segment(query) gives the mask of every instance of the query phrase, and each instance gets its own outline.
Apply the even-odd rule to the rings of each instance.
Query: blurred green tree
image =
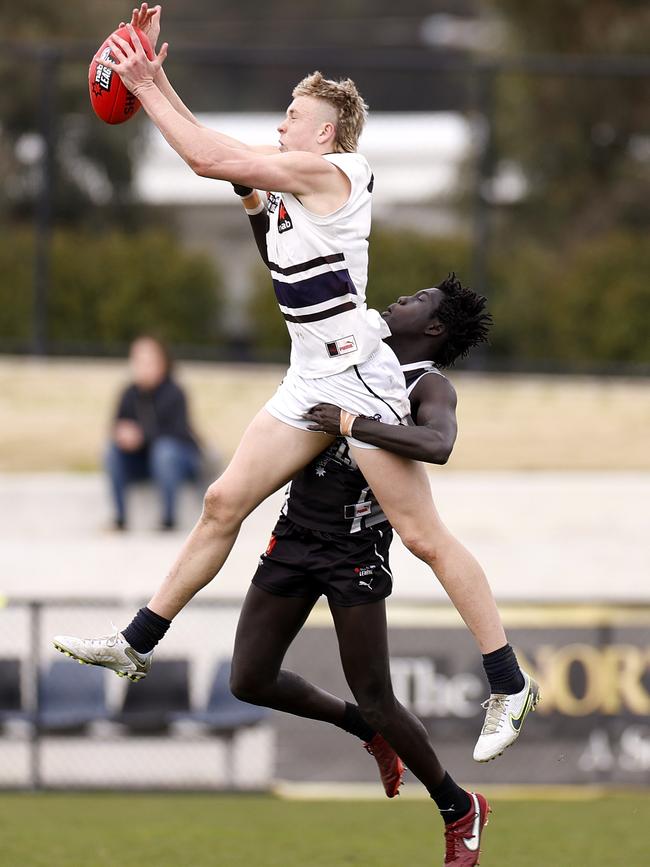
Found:
[[[495,322],[491,343],[494,356],[519,359],[528,362],[550,361],[558,365],[577,366],[631,364],[650,365],[650,284],[647,278],[650,268],[650,248],[645,239],[635,234],[616,231],[608,235],[584,242],[558,260],[535,242],[524,245],[507,261],[496,258],[491,279],[499,288],[490,303]]]
[[[37,46],[49,45],[57,50],[77,41],[89,45],[88,64],[93,50],[118,23],[114,4],[73,0],[55,4],[41,0],[28,0],[17,8],[11,4],[0,5],[0,30],[4,39],[22,47],[22,54],[5,51],[0,59],[0,116],[2,120],[2,136],[0,140],[0,170],[5,194],[0,201],[0,215],[21,221],[31,217],[41,184],[44,144],[41,127],[41,102],[45,97],[45,77],[54,75],[52,98],[54,103],[53,120],[55,139],[54,170],[55,186],[53,200],[54,216],[58,224],[118,223],[131,228],[137,221],[138,212],[130,194],[132,176],[131,155],[133,142],[142,128],[138,120],[120,127],[109,127],[95,117],[89,106],[86,86],[87,64],[69,61],[52,66],[44,63],[45,56],[34,53]],[[129,15],[126,5],[122,14]]]
[[[52,261],[52,283],[48,306],[50,336],[52,341],[73,351],[100,347],[110,349],[128,342],[140,332],[154,333],[175,345],[210,347],[221,337],[221,324],[219,320],[221,279],[209,257],[184,250],[172,236],[159,230],[129,234],[110,232],[97,236],[76,230],[57,230],[53,238]],[[0,342],[9,349],[21,349],[30,337],[33,296],[31,292],[31,261],[33,254],[33,236],[29,230],[15,230],[0,237]]]
[[[495,126],[496,152],[503,163],[516,163],[523,169],[527,190],[519,205],[506,210],[497,224],[499,242],[518,243],[523,234],[538,233],[557,248],[565,248],[622,227],[633,232],[647,231],[650,221],[650,144],[650,82],[647,77],[617,77],[604,71],[603,75],[566,77],[558,75],[507,75],[499,76]],[[542,4],[522,3],[517,0],[492,0],[492,6],[501,13],[507,24],[510,48],[517,54],[536,52],[579,55],[600,54],[630,55],[646,52],[650,41],[650,17],[648,4],[637,0],[571,0],[551,0]]]

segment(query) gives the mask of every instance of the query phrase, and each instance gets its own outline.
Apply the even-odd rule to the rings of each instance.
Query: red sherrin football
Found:
[[[89,90],[91,104],[96,115],[107,123],[112,124],[122,123],[132,118],[139,109],[141,104],[135,96],[128,91],[115,71],[94,58],[89,68]],[[140,29],[135,28],[147,56],[152,59],[154,55],[147,37]],[[98,51],[97,56],[106,59],[114,59],[107,38]],[[131,44],[129,33],[125,26],[115,31],[116,34]]]

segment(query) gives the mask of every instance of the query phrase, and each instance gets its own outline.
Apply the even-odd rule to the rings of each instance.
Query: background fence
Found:
[[[122,603],[94,600],[45,602],[41,600],[9,604],[0,614],[4,631],[0,640],[0,659],[3,731],[0,740],[0,785],[4,787],[57,788],[267,788],[272,776],[273,734],[265,711],[237,701],[229,694],[228,675],[236,613],[231,602],[217,605],[198,604],[176,631],[178,640],[157,652],[158,671],[143,683],[134,684],[98,667],[80,666],[53,649],[52,635],[62,631],[74,634],[105,634],[111,621],[122,624],[133,613]]]
[[[78,666],[55,651],[50,638],[56,633],[104,635],[109,621],[124,625],[135,607],[110,600],[10,601],[0,614],[0,788],[238,789],[315,787],[330,791],[352,784],[375,791],[377,770],[356,741],[336,728],[243,704],[230,696],[226,683],[239,604],[228,601],[195,602],[184,612],[158,650],[150,678],[134,685],[98,668]],[[543,701],[527,722],[522,739],[497,762],[478,766],[470,757],[482,720],[486,686],[479,655],[467,631],[448,607],[430,604],[389,604],[391,667],[397,696],[424,722],[444,762],[459,779],[485,784],[604,784],[647,785],[650,781],[650,683],[649,606],[502,605],[510,638],[524,666],[540,683]],[[340,669],[335,637],[327,607],[319,605],[289,652],[285,665],[333,693],[352,699]]]

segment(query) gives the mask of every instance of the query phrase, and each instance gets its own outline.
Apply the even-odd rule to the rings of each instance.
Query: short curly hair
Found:
[[[472,348],[483,342],[488,342],[488,333],[493,322],[491,314],[486,310],[487,298],[462,285],[453,271],[437,287],[444,296],[437,309],[435,315],[445,328],[447,338],[436,354],[434,360],[438,366],[444,368],[453,366],[457,359],[467,356]]]
[[[349,78],[336,81],[324,78],[320,71],[315,71],[297,84],[293,91],[293,97],[304,96],[316,97],[325,100],[336,110],[337,116],[335,147],[338,152],[355,152],[358,146],[358,142],[367,117],[368,107],[358,91],[354,82]]]

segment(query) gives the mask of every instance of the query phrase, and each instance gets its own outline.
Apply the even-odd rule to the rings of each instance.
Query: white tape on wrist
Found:
[[[250,208],[244,206],[245,211],[249,216],[253,216],[260,213],[264,210],[265,206],[263,201],[259,200],[258,204],[254,207]]]
[[[348,437],[352,436],[352,429],[354,422],[358,417],[358,414],[353,413],[340,409],[340,431],[341,435]]]

